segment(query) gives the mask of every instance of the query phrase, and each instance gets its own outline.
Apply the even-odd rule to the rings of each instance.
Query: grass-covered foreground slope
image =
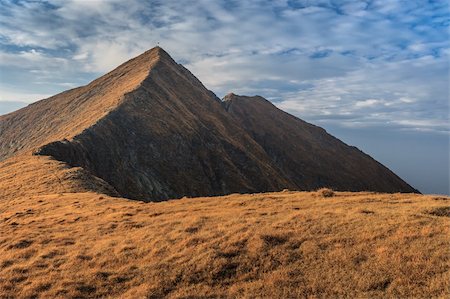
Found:
[[[340,193],[326,199],[315,193],[297,192],[260,194],[186,199],[157,203],[143,203],[91,193],[71,193],[3,198],[0,203],[0,297],[11,298],[39,297],[43,298],[72,297],[175,298],[209,297],[276,298],[307,297],[449,297],[450,278],[449,225],[450,201],[448,197],[427,196],[411,194]]]

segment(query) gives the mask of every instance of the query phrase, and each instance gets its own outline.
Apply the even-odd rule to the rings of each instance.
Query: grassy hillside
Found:
[[[0,162],[0,202],[8,198],[19,198],[29,196],[56,193],[98,192],[118,197],[118,193],[112,187],[102,180],[94,176],[80,167],[71,167],[67,164],[56,160],[47,156],[21,155]]]
[[[146,203],[114,198],[94,193],[68,193],[4,198],[0,200],[0,297],[111,297],[139,298],[238,297],[249,298],[260,297],[275,298],[298,297],[450,297],[450,271],[449,233],[450,227],[450,198],[409,194],[339,193],[327,198],[313,192],[283,192],[274,193],[186,199],[157,203]]]

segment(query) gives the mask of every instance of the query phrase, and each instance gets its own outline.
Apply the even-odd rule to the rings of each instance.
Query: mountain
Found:
[[[10,159],[21,159],[35,165],[43,162],[36,157],[45,155],[58,172],[75,167],[85,175],[75,177],[80,182],[74,185],[93,191],[108,190],[108,194],[149,201],[157,201],[171,198],[219,195],[223,194],[277,191],[285,188],[307,190],[328,186],[339,190],[397,192],[418,192],[389,170],[354,147],[349,147],[320,128],[307,123],[279,110],[262,97],[241,97],[229,94],[222,102],[184,67],[173,60],[163,49],[156,47],[123,64],[111,72],[82,87],[76,88],[37,102],[15,112],[0,117],[0,174],[9,164]],[[63,172],[52,185],[67,186],[74,178]],[[86,184],[87,175],[93,180],[97,184]],[[20,173],[20,168],[10,167],[9,171]]]
[[[298,190],[313,190],[325,186],[338,190],[354,191],[369,190],[388,192],[408,191],[418,192],[388,169],[355,147],[347,145],[338,139],[327,133],[324,129],[301,120],[277,108],[269,101],[259,96],[251,97],[229,94],[223,99],[224,107],[258,144],[262,147],[280,171],[282,176],[286,178],[295,185]]]

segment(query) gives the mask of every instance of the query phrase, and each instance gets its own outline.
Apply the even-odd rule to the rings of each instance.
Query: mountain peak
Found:
[[[167,59],[174,62],[174,61],[170,55],[162,48],[160,46],[156,46],[146,51],[140,55],[135,58],[144,57],[156,57],[160,59],[160,60]]]
[[[117,72],[121,73],[125,72],[130,73],[139,73],[143,71],[146,72],[150,71],[158,62],[163,62],[167,63],[171,65],[175,65],[177,64],[167,52],[163,48],[156,46],[133,58],[120,65],[120,66],[110,72],[109,74],[115,73]]]
[[[14,144],[8,145],[0,141],[0,161],[16,153],[34,149],[57,140],[70,140],[98,122],[122,104],[127,94],[138,89],[145,80],[151,76],[152,71],[163,65],[164,72],[156,71],[154,77],[161,77],[161,74],[179,70],[180,66],[175,62],[165,50],[157,46],[123,63],[111,71],[86,85],[76,88],[37,102],[6,116],[0,117],[0,138],[12,138],[16,140]],[[22,130],[9,124],[20,120],[25,114],[30,122],[35,124],[32,129]]]
[[[226,94],[223,99],[223,101],[228,101],[233,99],[239,96],[237,96],[237,95],[232,92],[231,92],[227,94]]]
[[[229,109],[231,105],[238,104],[246,103],[252,105],[261,106],[266,106],[268,105],[274,107],[274,105],[268,100],[261,96],[257,95],[251,96],[237,95],[233,93],[228,93],[223,99],[222,101],[227,105],[225,106],[227,110]]]

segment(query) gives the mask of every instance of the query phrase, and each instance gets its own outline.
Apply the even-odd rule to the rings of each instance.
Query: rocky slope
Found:
[[[224,107],[265,151],[280,170],[283,176],[290,180],[299,190],[314,190],[320,187],[325,186],[338,190],[354,191],[369,190],[382,190],[386,192],[396,192],[408,190],[413,191],[412,187],[407,184],[387,168],[359,150],[355,147],[349,146],[327,133],[324,129],[305,122],[277,108],[267,100],[259,96],[251,97],[229,94],[224,99]]]
[[[412,192],[416,191],[387,169],[357,149],[347,146],[324,131],[280,111],[263,99],[231,96],[222,102],[185,68],[177,63],[161,48],[157,47],[123,64],[113,71],[85,86],[70,90],[17,111],[0,117],[0,161],[14,156],[35,154],[49,156],[74,167],[80,167],[89,174],[105,183],[123,197],[152,201],[189,196],[207,196],[236,193],[275,191],[286,188],[308,190],[323,186],[330,186],[342,190],[364,190],[394,192]]]

